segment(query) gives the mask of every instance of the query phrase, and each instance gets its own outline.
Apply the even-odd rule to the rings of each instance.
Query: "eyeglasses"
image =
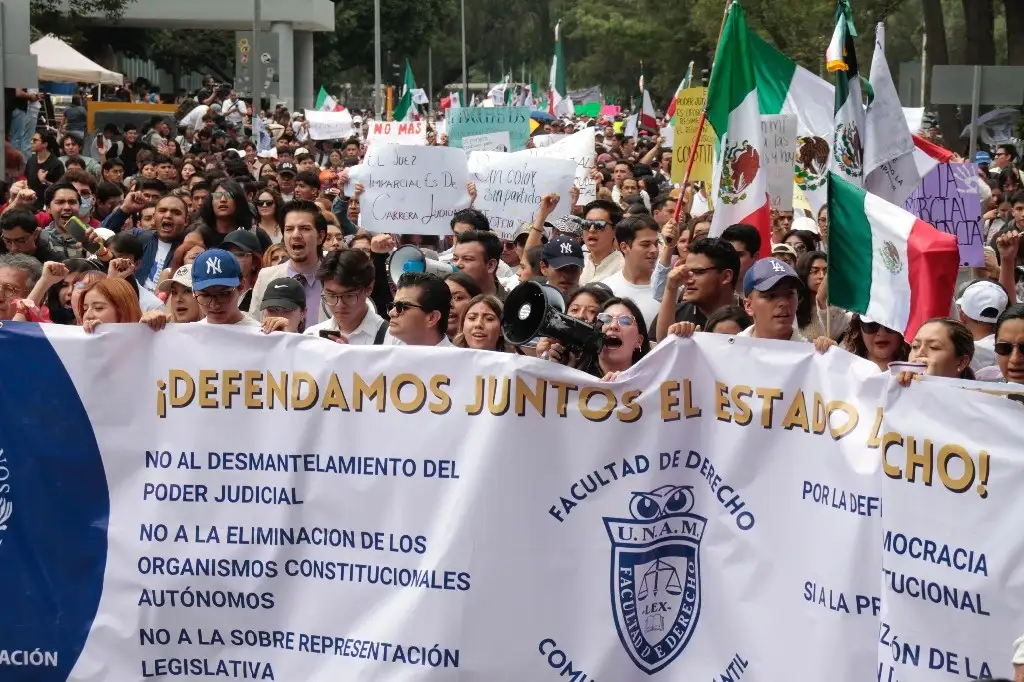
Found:
[[[861,330],[867,334],[875,334],[882,330],[884,330],[889,333],[899,333],[884,326],[877,322],[867,322],[862,320],[860,324]]]
[[[255,203],[260,207],[267,207],[276,205],[274,200],[259,200]]]
[[[224,304],[228,302],[234,292],[234,289],[228,289],[217,293],[199,292],[194,292],[194,295],[198,303],[202,305],[208,305],[214,301],[215,301],[219,304]]]
[[[3,284],[5,285],[0,285],[0,292],[4,297],[21,296],[24,292],[23,288],[8,284]]]
[[[795,243],[788,244],[798,253],[806,252],[807,248],[803,242],[799,242]]]
[[[337,306],[340,303],[346,306],[351,306],[358,303],[359,297],[362,292],[357,290],[345,292],[340,294],[328,291],[325,291],[320,295],[325,304],[331,307]],[[398,314],[401,314],[401,309]]]
[[[714,267],[708,267],[704,268],[691,268],[687,271],[694,276],[697,277],[712,271],[716,271],[720,268]]]
[[[994,343],[994,350],[997,355],[1004,356],[1010,356],[1013,352],[1014,348],[1016,348],[1018,352],[1024,355],[1024,342],[1016,343],[1003,341]]]
[[[610,222],[603,220],[582,220],[580,223],[583,230],[588,231],[601,231],[610,226]]]
[[[389,307],[389,311],[394,310],[398,315],[402,315],[407,309],[416,309],[425,310],[421,305],[405,301],[394,301]]]
[[[5,236],[2,237],[2,241],[8,248],[26,245],[29,241],[34,235],[30,234],[23,237],[15,238],[9,238]]]
[[[613,316],[607,313],[599,313],[596,318],[602,325],[606,326],[616,321],[620,327],[633,327],[636,323],[636,319],[630,315],[623,315]]]
[[[232,198],[229,192],[225,191],[214,191],[211,195],[214,200],[219,200],[223,199]]]

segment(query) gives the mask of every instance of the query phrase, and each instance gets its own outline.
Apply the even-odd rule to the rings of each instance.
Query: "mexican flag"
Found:
[[[694,62],[690,61],[686,74],[679,85],[667,107],[665,115],[670,121],[669,125],[674,127],[675,123],[675,114],[678,96],[680,92],[690,87],[693,72]]]
[[[323,86],[321,85],[315,105],[316,111],[332,112],[343,109],[332,96],[331,97]]]
[[[548,101],[548,113],[553,116],[573,116],[575,112],[572,102],[568,95],[566,83],[566,70],[562,44],[560,36],[560,21],[555,28],[555,34],[554,53],[550,73]]]
[[[795,184],[803,193],[815,214],[827,201],[826,182],[834,130],[834,87],[826,81],[795,63],[752,31],[749,40],[756,78],[761,114],[788,114],[797,116],[797,147],[794,171]]]
[[[416,86],[410,63],[406,58],[405,67],[404,81],[402,89],[402,96],[395,109],[393,117],[395,121],[411,121],[415,119],[417,109],[413,99]]]
[[[958,274],[959,255],[956,237],[936,229],[903,209],[872,194],[830,171],[828,197],[829,224],[828,237],[828,295],[829,303],[866,316],[891,329],[901,332],[908,344],[923,323],[932,318],[948,316]]]
[[[770,244],[770,206],[767,193],[768,183],[767,170],[759,152],[764,148],[759,108],[757,84],[748,37],[749,33],[742,5],[734,2],[729,9],[713,65],[707,96],[707,123],[712,126],[716,137],[716,158],[713,182],[715,200],[711,236],[718,236],[730,225],[744,223],[755,226],[761,234],[763,244]]]
[[[826,64],[828,71],[836,73],[835,89],[834,118],[835,133],[832,142],[832,151],[830,169],[851,181],[863,186],[864,180],[864,144],[865,116],[858,64],[855,51],[854,38],[857,34],[852,21],[852,11],[848,0],[838,0],[835,17],[836,26],[826,54]]]

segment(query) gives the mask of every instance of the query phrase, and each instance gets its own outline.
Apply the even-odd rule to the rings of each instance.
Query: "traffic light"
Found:
[[[710,76],[710,69],[701,69],[701,83],[702,87],[708,87]]]

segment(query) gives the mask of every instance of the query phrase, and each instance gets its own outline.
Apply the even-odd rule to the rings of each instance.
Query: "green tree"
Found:
[[[122,16],[124,9],[135,0],[69,0],[67,4],[68,11],[63,11],[64,3],[60,0],[30,0],[31,24],[33,31],[39,35],[54,34],[65,38],[77,36],[82,26],[88,22],[88,15],[101,14],[111,19],[116,19]]]

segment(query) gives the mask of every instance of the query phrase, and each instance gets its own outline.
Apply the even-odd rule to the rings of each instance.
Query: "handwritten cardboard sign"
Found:
[[[336,112],[319,111],[306,109],[305,116],[308,126],[310,138],[314,140],[343,140],[353,135],[353,120],[351,115],[347,110]]]
[[[519,155],[524,155],[556,159],[568,159],[574,161],[577,166],[575,177],[575,184],[580,190],[579,205],[585,204],[596,199],[596,182],[591,176],[591,172],[594,167],[596,157],[595,146],[596,128],[588,127],[583,130],[553,142],[541,148],[528,149],[515,153]]]
[[[450,221],[455,212],[469,205],[467,161],[463,150],[444,147],[415,146],[389,143],[373,145],[367,152],[360,175],[360,181],[365,189],[360,201],[361,225],[370,231],[403,234],[446,235],[450,233]]]
[[[530,134],[530,107],[464,107],[456,109],[449,108],[446,112],[446,121],[448,132],[448,146],[462,148],[464,137],[500,132],[508,132],[511,144],[510,151],[524,150]]]
[[[984,267],[984,246],[979,189],[977,185],[977,166],[972,163],[962,162],[940,164],[927,175],[904,203],[905,209],[936,228],[957,237],[961,266],[968,267]]]
[[[516,231],[523,223],[532,223],[544,195],[558,193],[561,199],[551,217],[568,215],[571,202],[569,192],[574,182],[577,164],[571,160],[537,157],[519,154],[506,154],[495,152],[473,152],[469,157],[470,178],[477,186],[477,197],[474,207],[484,212],[488,217],[492,231],[505,240],[512,240]]]
[[[698,124],[705,98],[706,88],[699,87],[685,89],[679,92],[677,97],[676,116],[673,145],[673,158],[671,178],[674,183],[682,183],[692,151],[696,154],[690,178],[693,181],[701,181],[710,184],[712,179],[714,160],[714,133],[709,125],[705,125],[695,150],[692,150]]]
[[[762,151],[762,169],[768,171],[768,190],[772,208],[783,211],[793,211],[794,189],[793,171],[797,144],[797,116],[788,114],[761,115],[761,121],[764,144]]]
[[[507,131],[492,133],[488,133],[480,135],[465,136],[463,139],[463,148],[467,155],[476,151],[485,151],[506,152],[510,151],[510,138]]]
[[[375,121],[370,124],[368,131],[368,142],[373,144],[384,143],[410,145],[426,145],[427,124],[424,120],[403,122],[397,121]]]

